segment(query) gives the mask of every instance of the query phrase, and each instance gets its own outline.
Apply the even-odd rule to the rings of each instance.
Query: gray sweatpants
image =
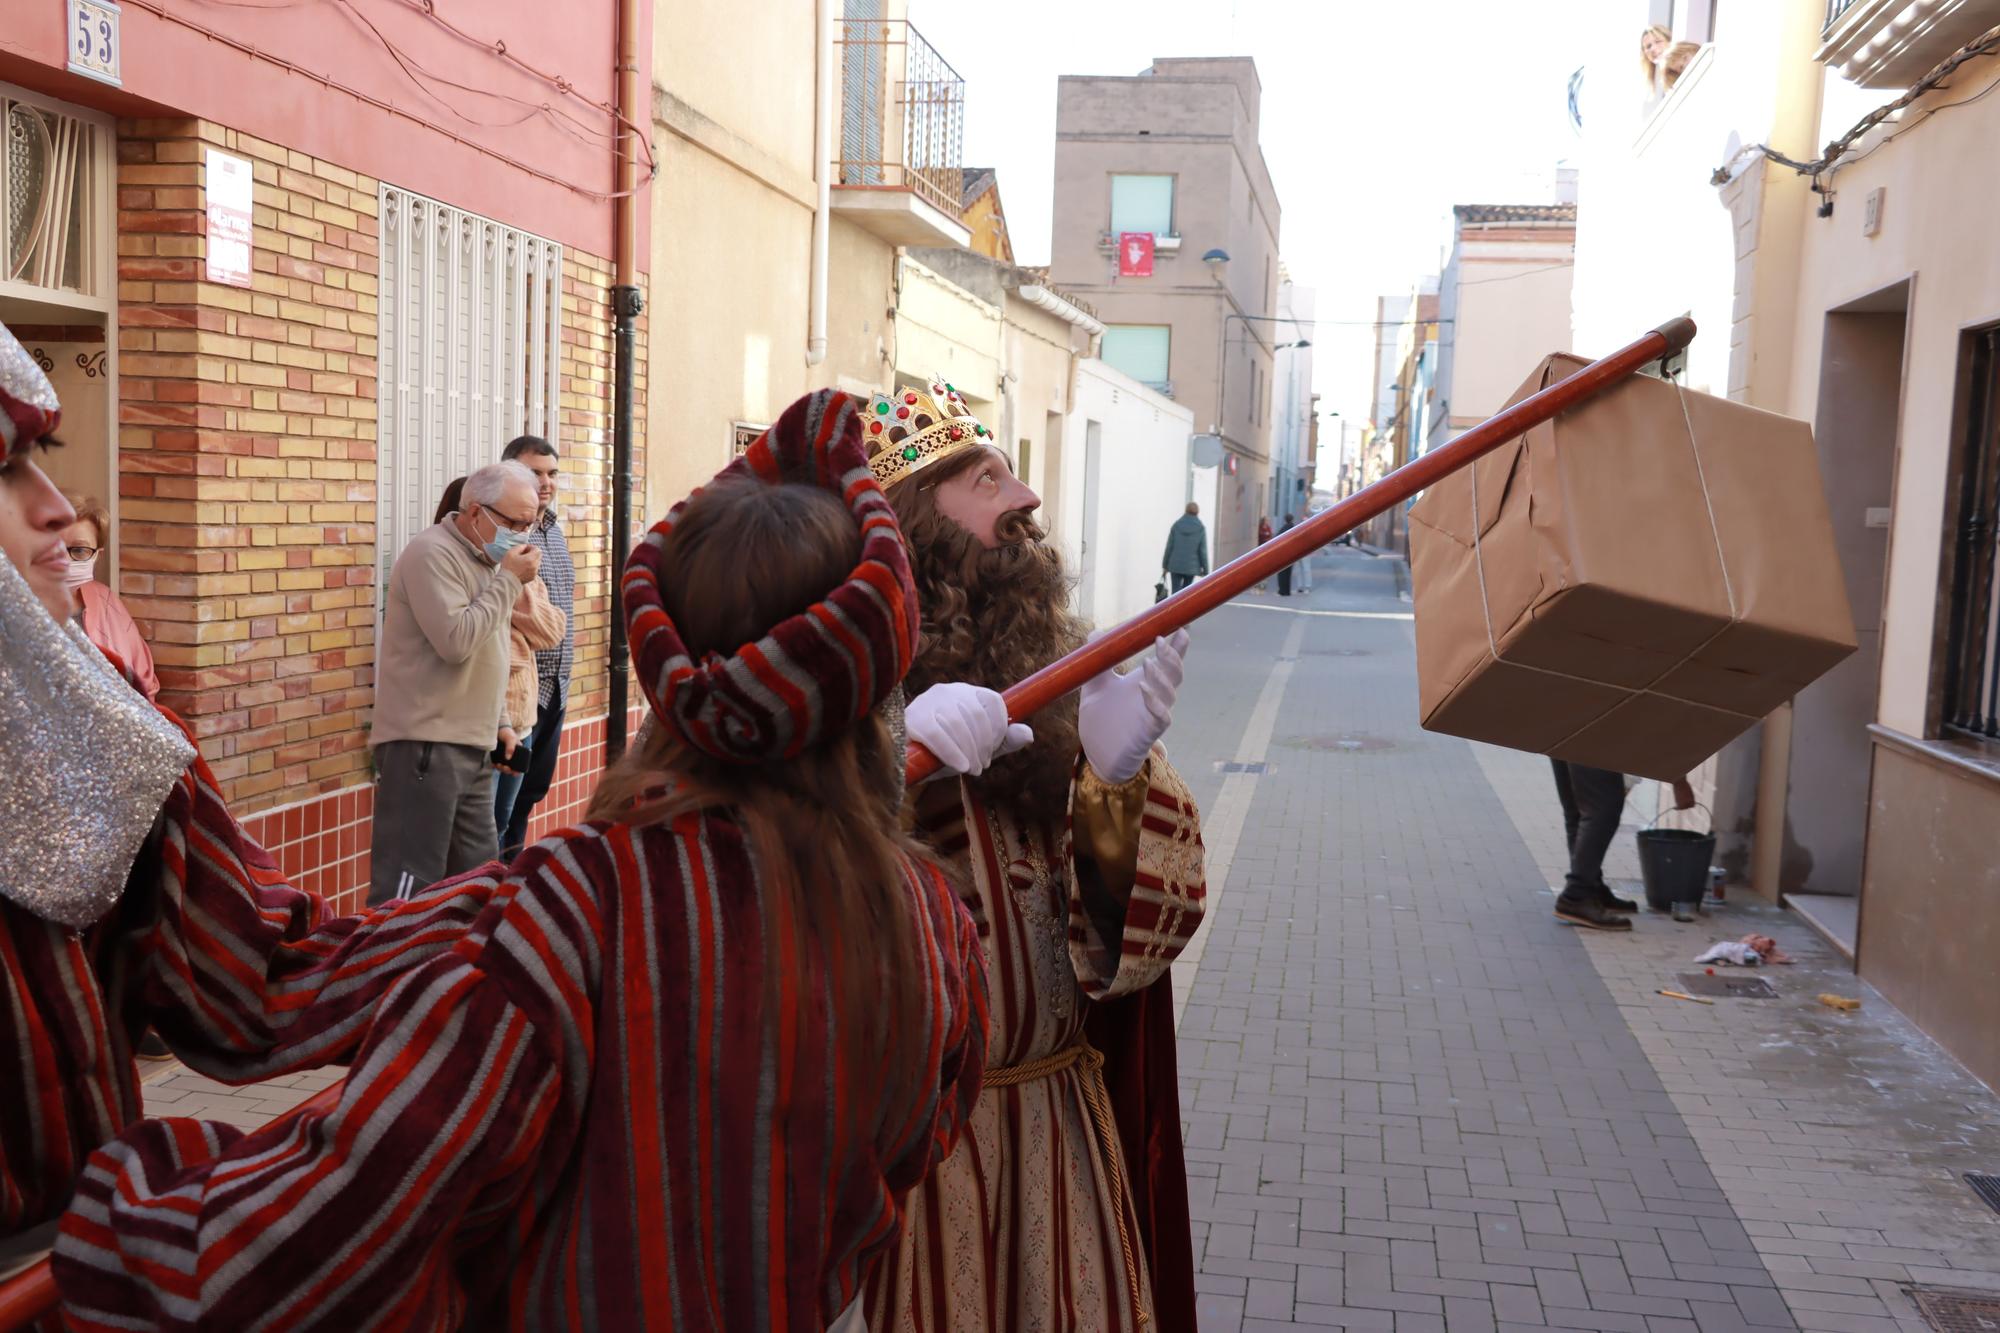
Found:
[[[497,857],[498,847],[494,818],[494,773],[485,748],[447,743],[405,740],[384,742],[374,748],[377,777],[373,825],[370,905],[412,895],[437,881],[475,868]]]

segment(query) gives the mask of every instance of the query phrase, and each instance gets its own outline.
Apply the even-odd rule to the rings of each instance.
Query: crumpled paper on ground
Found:
[[[1752,933],[1737,941],[1718,942],[1693,961],[1698,964],[1722,963],[1739,966],[1757,966],[1765,963],[1789,964],[1795,961],[1781,951],[1772,937]]]

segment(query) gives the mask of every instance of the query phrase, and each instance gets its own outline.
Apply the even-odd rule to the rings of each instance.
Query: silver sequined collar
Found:
[[[44,919],[79,930],[102,918],[118,900],[133,862],[173,784],[194,758],[194,748],[166,718],[116,673],[73,623],[57,624],[9,561],[0,557],[0,895]]]

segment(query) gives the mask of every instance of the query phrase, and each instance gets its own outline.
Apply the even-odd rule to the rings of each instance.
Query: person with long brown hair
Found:
[[[952,865],[982,924],[994,999],[986,1084],[960,1147],[912,1196],[900,1251],[869,1288],[865,1305],[872,1330],[1002,1333],[1032,1329],[1176,1333],[1193,1328],[1192,1258],[1167,970],[1201,922],[1206,887],[1198,811],[1158,742],[1172,718],[1186,636],[1175,634],[1129,674],[1107,674],[1031,719],[1033,741],[984,769],[928,783],[913,800],[916,831]],[[870,409],[871,468],[885,486],[911,545],[922,612],[921,646],[909,680],[913,692],[950,681],[995,689],[1014,683],[1082,644],[1088,628],[1070,609],[1070,581],[1059,552],[1032,519],[1039,502],[952,385],[940,380],[876,397]],[[912,712],[910,735],[936,750],[934,725]]]
[[[640,740],[604,777],[589,822],[531,846],[495,881],[493,906],[465,939],[382,1001],[334,1111],[243,1137],[221,1126],[149,1121],[94,1156],[64,1226],[56,1269],[72,1328],[173,1326],[357,1329],[813,1330],[847,1317],[862,1282],[896,1244],[904,1196],[952,1147],[977,1095],[986,1046],[985,969],[974,922],[939,867],[898,830],[903,756],[896,702],[918,638],[915,591],[896,519],[864,463],[855,399],[827,390],[797,402],[746,454],[656,525],[631,556],[622,580],[635,666],[652,711]],[[958,691],[978,766],[1008,738]]]

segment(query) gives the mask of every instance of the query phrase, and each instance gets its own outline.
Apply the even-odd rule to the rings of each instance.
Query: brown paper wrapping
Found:
[[[1425,492],[1409,513],[1421,713],[1425,728],[1663,781],[1682,776],[1851,653],[1856,641],[1809,425],[1637,375],[1452,474]],[[1548,357],[1510,401],[1519,401],[1583,367],[1584,360],[1559,353]]]

